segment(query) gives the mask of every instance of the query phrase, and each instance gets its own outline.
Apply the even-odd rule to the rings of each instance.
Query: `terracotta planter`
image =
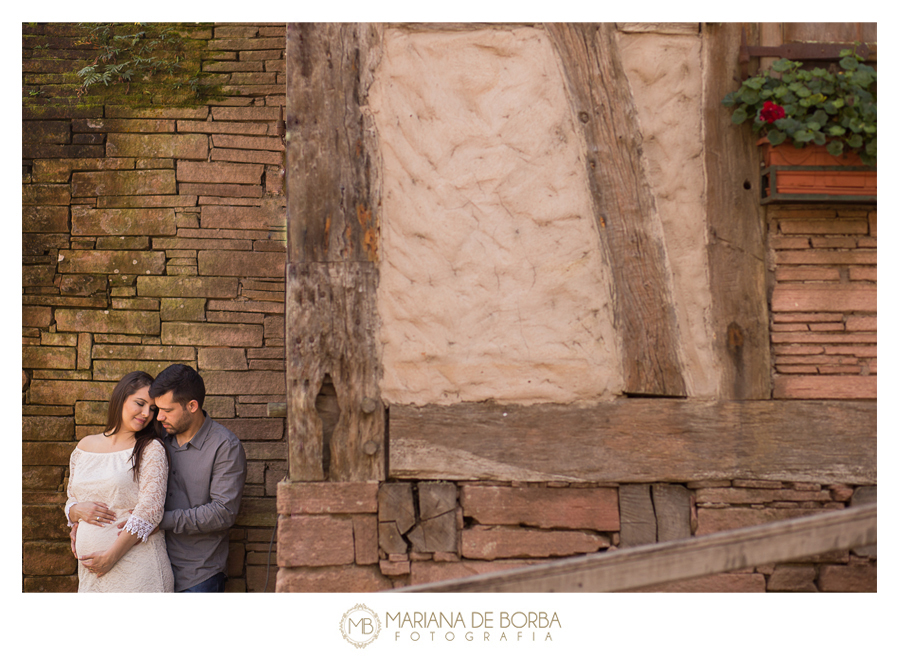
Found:
[[[766,195],[811,195],[873,197],[877,195],[877,170],[864,165],[858,155],[850,153],[837,157],[830,155],[824,146],[811,145],[798,149],[791,144],[770,145],[764,138],[758,143],[763,146],[765,162],[764,176],[770,182],[775,179],[775,194],[766,186]]]

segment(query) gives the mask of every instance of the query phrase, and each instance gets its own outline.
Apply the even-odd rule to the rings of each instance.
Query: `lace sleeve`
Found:
[[[139,484],[138,502],[125,526],[125,530],[140,537],[142,541],[146,542],[150,534],[159,523],[163,517],[168,475],[167,457],[164,449],[159,442],[153,441],[145,448],[139,475]]]
[[[71,507],[79,502],[73,495],[73,486],[72,484],[75,472],[75,468],[78,456],[81,452],[76,448],[70,456],[69,467],[69,475],[67,487],[67,500],[64,511],[68,526],[71,527],[75,524],[69,519],[69,512]]]

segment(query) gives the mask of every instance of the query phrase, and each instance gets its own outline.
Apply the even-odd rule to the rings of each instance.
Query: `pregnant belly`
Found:
[[[107,550],[116,540],[120,530],[118,525],[129,518],[129,513],[125,510],[113,510],[117,516],[117,520],[113,523],[105,525],[101,527],[84,522],[79,523],[76,535],[76,553],[79,558],[92,553],[101,553]]]

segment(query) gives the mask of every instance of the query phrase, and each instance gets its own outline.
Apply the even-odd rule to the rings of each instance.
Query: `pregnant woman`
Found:
[[[71,455],[66,514],[70,526],[77,524],[74,534],[74,550],[78,560],[79,592],[173,592],[173,575],[167,554],[164,532],[151,533],[163,517],[168,473],[168,460],[156,427],[156,410],[149,395],[149,387],[153,379],[148,373],[138,371],[127,374],[115,387],[110,400],[106,427],[103,433],[82,438]]]

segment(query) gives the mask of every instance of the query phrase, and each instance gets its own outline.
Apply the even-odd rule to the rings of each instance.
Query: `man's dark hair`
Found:
[[[149,393],[151,397],[156,398],[170,391],[173,393],[173,400],[182,406],[195,399],[202,410],[205,397],[205,385],[201,376],[192,367],[181,364],[173,364],[164,369],[155,379],[150,387]]]

